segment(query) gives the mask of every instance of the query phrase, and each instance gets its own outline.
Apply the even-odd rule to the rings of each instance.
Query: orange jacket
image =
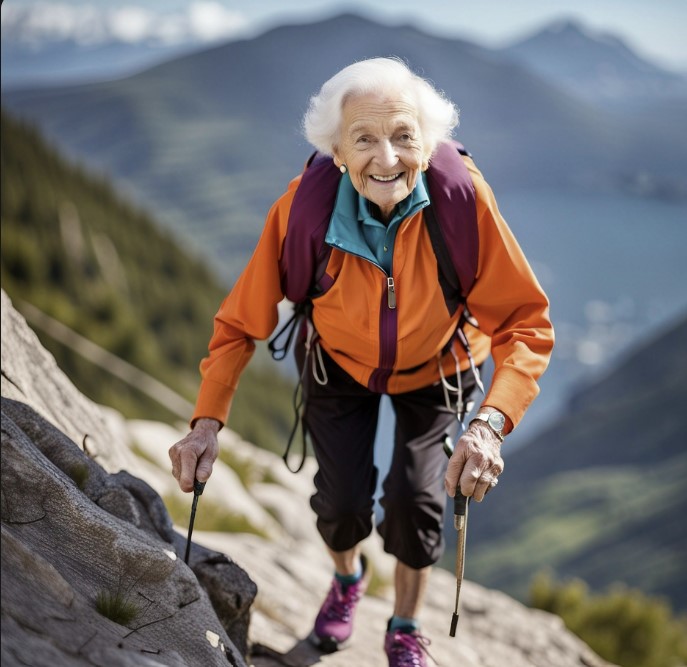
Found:
[[[548,301],[517,242],[499,212],[492,191],[470,158],[464,158],[475,186],[480,249],[476,279],[467,301],[471,314],[479,321],[479,329],[465,326],[476,363],[481,364],[491,352],[496,370],[483,403],[503,411],[516,426],[539,391],[537,380],[547,367],[554,340]],[[249,263],[217,313],[208,355],[200,364],[202,379],[193,420],[206,416],[225,423],[240,375],[255,350],[254,340],[266,340],[278,323],[277,305],[284,299],[280,284],[279,261],[293,197],[300,181],[299,175],[271,208],[260,240]],[[423,219],[422,210],[402,222],[395,240],[393,268],[397,305],[397,337],[393,371],[388,382],[388,393],[400,393],[432,384],[440,378],[437,356],[454,334],[458,313],[450,317],[437,277],[437,261]],[[365,386],[380,363],[380,314],[387,288],[387,274],[368,261],[333,248],[326,272],[335,282],[323,296],[314,299],[312,318],[324,350],[357,381]],[[447,376],[456,372],[453,357],[445,354],[441,362]],[[464,371],[469,363],[459,343],[454,343]],[[394,372],[421,367],[411,374]]]

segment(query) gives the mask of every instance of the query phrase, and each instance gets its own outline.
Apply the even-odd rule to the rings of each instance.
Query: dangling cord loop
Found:
[[[287,322],[282,327],[268,342],[268,348],[276,361],[280,361],[284,359],[290,349],[295,336],[300,329],[300,323],[304,318],[309,322],[312,306],[311,302],[308,301],[294,304],[294,308],[293,313]],[[284,344],[279,343],[284,336],[285,338]]]
[[[462,379],[455,351],[451,348],[452,353],[456,362],[457,387],[454,387],[448,380],[445,375],[443,367],[441,354],[438,355],[438,364],[445,403],[448,410],[456,413],[456,416],[459,421],[462,419],[463,409],[463,400]],[[451,403],[451,393],[456,394],[456,405],[454,409]]]
[[[298,322],[302,314],[295,310],[291,317],[277,333],[268,343],[268,348],[276,361],[280,361],[284,359],[290,348],[295,334],[298,328]],[[283,336],[286,336],[286,341],[282,344],[279,342]]]
[[[307,321],[308,331],[306,341],[306,361],[313,351],[312,362],[312,373],[315,380],[319,385],[324,386],[328,384],[328,377],[324,363],[321,347],[319,343],[319,335],[310,320]]]
[[[454,387],[447,379],[445,375],[441,360],[442,356],[440,352],[437,357],[442,387],[444,394],[445,404],[450,411],[455,411],[457,420],[464,430],[463,420],[466,414],[470,412],[474,406],[474,401],[470,400],[465,405],[463,398],[462,375],[460,368],[460,360],[452,344],[450,350],[453,357],[456,369],[457,387]],[[479,370],[474,362],[467,339],[462,329],[458,329],[456,335],[459,339],[465,350],[476,385],[483,394],[485,393],[484,387]],[[456,394],[456,405],[455,410],[451,407],[450,393]]]
[[[471,370],[473,373],[477,386],[484,396],[486,394],[479,370],[476,365],[473,358],[468,340],[462,328],[457,328],[456,335],[465,351],[468,359]]]
[[[294,391],[292,402],[295,415],[294,423],[282,458],[288,470],[292,473],[298,473],[303,468],[306,458],[307,447],[305,429],[303,422],[303,411],[305,400],[304,380],[307,370],[308,352],[306,352],[306,357],[298,383]],[[300,423],[302,430],[302,454],[300,463],[296,469],[291,468],[288,461],[288,457]]]
[[[328,385],[328,377],[324,363],[321,347],[318,340],[314,345],[315,355],[313,358],[313,376],[316,382],[322,386]],[[321,375],[318,375],[318,368],[319,370]]]
[[[306,376],[311,363],[313,378],[318,384],[324,385],[328,384],[328,379],[317,332],[309,317],[306,320],[307,331],[305,341],[305,356],[301,373],[293,397],[293,404],[295,415],[294,424],[291,431],[283,457],[284,462],[288,470],[293,473],[298,473],[304,466],[307,455],[307,430],[303,419],[305,406],[307,398],[306,393]],[[289,464],[288,457],[300,423],[301,427],[302,439],[302,453],[300,463],[296,469],[292,469]]]

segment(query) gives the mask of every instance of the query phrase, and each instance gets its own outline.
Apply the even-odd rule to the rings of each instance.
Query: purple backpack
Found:
[[[310,312],[311,300],[325,293],[332,286],[332,280],[325,272],[332,249],[325,240],[338,189],[341,173],[330,157],[315,153],[310,158],[294,197],[290,212],[280,265],[281,287],[286,297],[295,304],[295,315],[268,343],[274,359],[281,360],[287,354],[299,321]],[[461,155],[470,155],[459,142],[440,143],[426,173],[431,203],[424,210],[424,216],[438,265],[438,279],[449,311],[452,315],[465,301],[474,282],[478,264],[479,244],[474,185]],[[462,326],[466,320],[477,327],[477,322],[472,318],[464,306],[458,334],[462,341]],[[283,344],[279,342],[284,335],[288,336]]]

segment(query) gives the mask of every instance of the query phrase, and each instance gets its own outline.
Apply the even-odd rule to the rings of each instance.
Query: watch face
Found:
[[[498,412],[494,412],[489,415],[488,420],[489,425],[496,431],[501,432],[505,425],[505,417],[502,413]]]

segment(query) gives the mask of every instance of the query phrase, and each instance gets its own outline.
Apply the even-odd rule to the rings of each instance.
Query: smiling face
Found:
[[[379,207],[384,222],[388,222],[392,216],[394,207],[411,193],[421,170],[426,169],[428,156],[421,135],[416,107],[407,97],[400,95],[389,97],[371,93],[349,97],[343,105],[342,122],[339,142],[334,151],[334,161],[337,166],[345,164],[349,172],[352,183],[358,193]]]

